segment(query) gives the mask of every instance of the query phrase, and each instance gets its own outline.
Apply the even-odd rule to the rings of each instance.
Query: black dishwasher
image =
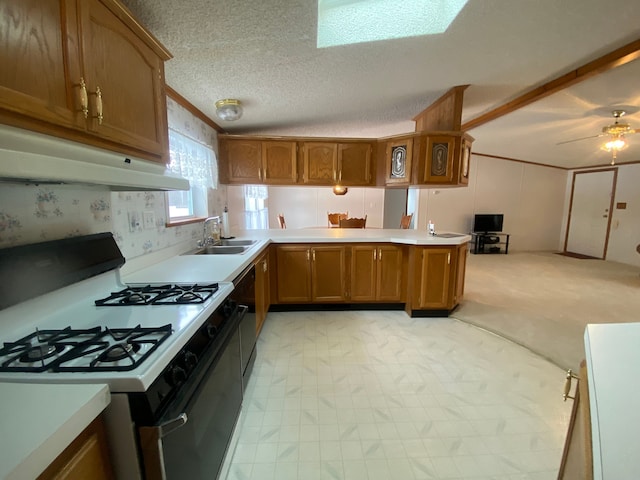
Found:
[[[256,320],[255,297],[255,266],[251,265],[244,270],[234,281],[234,290],[230,296],[237,304],[246,306],[247,310],[240,324],[240,350],[243,379],[243,393],[246,388],[255,361],[256,353]]]

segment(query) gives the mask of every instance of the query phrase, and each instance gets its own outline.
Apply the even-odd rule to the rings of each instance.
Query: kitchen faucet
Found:
[[[220,216],[213,216],[205,219],[203,225],[203,235],[202,239],[198,243],[198,247],[203,247],[211,245],[214,245],[220,241]],[[212,222],[214,223],[214,229],[211,235],[207,236],[207,225]]]

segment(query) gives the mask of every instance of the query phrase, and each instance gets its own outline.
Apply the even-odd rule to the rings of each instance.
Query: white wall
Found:
[[[269,228],[279,228],[276,216],[280,213],[284,214],[287,225],[290,229],[328,226],[327,221],[327,212],[348,212],[350,217],[363,217],[367,214],[367,226],[379,228],[383,226],[384,188],[363,188],[349,187],[347,193],[342,196],[335,196],[330,187],[270,186],[268,190]],[[241,215],[244,208],[242,186],[229,186],[227,190],[231,228],[241,225],[242,219]]]
[[[619,165],[617,179],[615,188],[614,207],[612,212],[611,227],[609,234],[609,241],[605,259],[636,266],[640,266],[640,254],[636,250],[640,244],[640,163],[631,165]],[[568,176],[566,183],[566,195],[567,199],[563,213],[563,224],[562,241],[564,246],[564,234],[569,212],[569,204],[573,175],[573,170]],[[626,203],[626,209],[616,209],[616,203]]]
[[[567,172],[559,169],[488,157],[472,156],[469,184],[467,188],[449,188],[419,189],[417,196],[417,228],[425,230],[429,219],[436,225],[436,231],[467,232],[471,231],[474,213],[504,213],[503,231],[511,234],[509,250],[516,251],[547,250],[555,251],[560,250]]]

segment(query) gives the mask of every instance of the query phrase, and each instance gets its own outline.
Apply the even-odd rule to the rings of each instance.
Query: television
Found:
[[[476,214],[474,217],[473,233],[479,233],[502,232],[503,224],[503,214]]]

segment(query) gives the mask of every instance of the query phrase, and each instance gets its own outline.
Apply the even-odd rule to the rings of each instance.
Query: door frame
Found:
[[[576,172],[574,170],[573,175],[570,200],[568,212],[563,252],[567,254],[567,248],[571,222],[571,217],[573,206],[576,180],[576,176],[579,174],[600,173],[609,171],[613,171],[612,186],[609,208],[609,212],[604,243],[603,250],[602,259],[606,260],[611,225],[612,221],[614,201],[616,193],[618,169],[617,167],[612,167],[600,169],[584,170]]]

